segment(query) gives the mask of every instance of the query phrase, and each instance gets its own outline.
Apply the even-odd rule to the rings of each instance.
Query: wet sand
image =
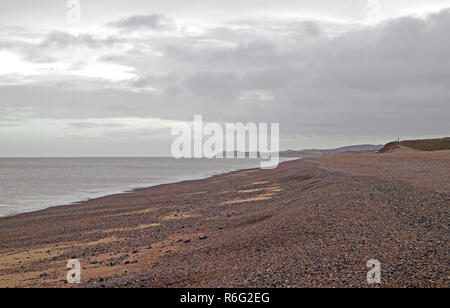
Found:
[[[113,195],[73,205],[56,207],[37,212],[0,219],[0,287],[368,287],[366,263],[371,259],[380,260],[382,268],[382,287],[449,287],[448,235],[450,195],[450,151],[430,152],[405,151],[382,154],[363,152],[328,155],[283,163],[275,170],[243,170],[206,179],[165,185],[137,190],[133,193]],[[80,260],[82,267],[82,284],[74,285],[65,283],[67,261],[72,258]]]

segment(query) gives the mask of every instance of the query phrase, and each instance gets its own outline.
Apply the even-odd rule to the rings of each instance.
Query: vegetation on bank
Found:
[[[387,144],[378,152],[382,153],[391,152],[400,146],[402,146],[422,151],[433,151],[446,150],[450,150],[450,136],[445,138],[435,139],[413,140],[409,140],[393,142]]]

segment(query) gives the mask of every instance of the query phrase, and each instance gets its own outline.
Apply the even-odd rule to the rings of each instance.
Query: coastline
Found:
[[[439,187],[438,182],[448,183],[448,153],[406,153],[378,154],[361,152],[341,154],[283,162],[274,170],[245,169],[201,179],[136,189],[132,193],[112,195],[72,205],[60,206],[0,219],[0,286],[54,287],[255,287],[368,286],[365,280],[367,259],[379,259],[385,268],[383,286],[448,286],[447,232],[449,195]],[[79,259],[83,266],[82,285],[65,284],[66,262],[73,257]],[[416,170],[404,169],[404,161],[421,161]],[[388,178],[374,172],[384,168],[392,170]],[[445,178],[431,178],[443,170]],[[410,182],[411,173],[415,180]]]
[[[62,197],[58,201],[54,201],[46,206],[40,206],[36,209],[25,210],[11,213],[4,215],[0,215],[0,219],[7,217],[12,217],[23,214],[36,212],[55,207],[74,205],[89,201],[98,199],[109,196],[132,193],[136,190],[169,184],[174,184],[186,181],[207,179],[216,175],[226,174],[232,172],[243,170],[256,168],[257,167],[245,168],[236,167],[228,167],[225,169],[214,171],[208,171],[203,174],[194,176],[178,176],[174,179],[156,182],[152,184],[131,184],[121,188],[116,188],[104,189],[100,192],[75,192]],[[285,162],[302,158],[282,158],[284,160],[279,163]],[[75,195],[80,195],[79,198]],[[81,195],[84,195],[82,198]]]

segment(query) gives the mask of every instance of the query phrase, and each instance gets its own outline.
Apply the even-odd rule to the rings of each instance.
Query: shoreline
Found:
[[[376,259],[383,263],[383,287],[448,287],[448,208],[450,197],[439,185],[443,182],[449,183],[450,170],[448,153],[406,153],[378,154],[361,152],[330,155],[284,162],[275,170],[248,169],[217,175],[201,180],[192,180],[139,189],[133,193],[108,196],[74,205],[62,206],[0,219],[0,286],[19,287],[254,287],[368,287],[366,279],[366,261]],[[83,267],[81,285],[65,284],[66,263],[71,258],[79,259]],[[404,164],[419,161],[419,164]]]
[[[26,214],[42,211],[50,208],[71,206],[84,203],[90,201],[97,200],[106,197],[133,193],[137,190],[150,188],[159,186],[164,185],[181,183],[187,181],[192,181],[205,180],[215,176],[244,170],[259,169],[256,167],[254,168],[236,169],[232,170],[208,172],[207,174],[198,176],[199,177],[185,178],[181,177],[173,181],[163,182],[151,185],[135,186],[130,185],[130,187],[126,189],[112,189],[108,192],[93,194],[94,196],[78,199],[72,202],[61,202],[61,204],[47,206],[43,208],[27,211],[15,213],[8,214],[4,216],[0,216],[0,220],[3,218],[13,217],[21,215]],[[286,160],[280,161],[279,165],[280,164],[291,161],[302,159],[301,157],[297,158],[280,158]],[[128,157],[118,157],[126,159]],[[53,159],[47,157],[44,159]],[[71,199],[70,197],[66,197],[67,199]],[[102,159],[102,156],[97,158]],[[72,156],[68,158],[73,159]],[[23,159],[28,159],[26,158],[20,158]]]

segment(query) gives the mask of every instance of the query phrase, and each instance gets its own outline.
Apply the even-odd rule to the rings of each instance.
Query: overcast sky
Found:
[[[226,0],[153,0],[149,1],[81,0],[81,21],[77,24],[68,23],[66,0],[2,0],[0,4],[0,156],[122,156],[169,155],[171,141],[170,126],[193,120],[194,114],[202,114],[206,122],[280,122],[282,149],[324,148],[363,143],[384,143],[395,139],[441,137],[450,135],[450,0]]]

